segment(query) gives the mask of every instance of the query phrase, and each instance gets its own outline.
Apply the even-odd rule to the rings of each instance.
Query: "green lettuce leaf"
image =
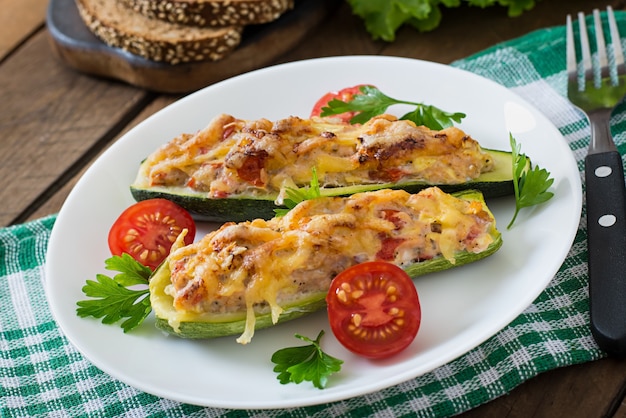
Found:
[[[507,12],[510,17],[515,17],[533,8],[538,0],[346,0],[351,7],[353,13],[362,19],[366,29],[375,41],[379,39],[389,42],[394,41],[397,31],[404,25],[409,25],[421,32],[431,31],[440,26],[443,16],[441,8],[455,8],[463,5],[484,8],[497,5],[508,8]]]

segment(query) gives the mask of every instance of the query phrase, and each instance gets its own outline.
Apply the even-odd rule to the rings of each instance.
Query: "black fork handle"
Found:
[[[618,151],[588,154],[585,161],[586,195],[589,266],[590,317],[592,334],[601,349],[613,355],[620,356],[626,355],[626,193],[622,160]]]

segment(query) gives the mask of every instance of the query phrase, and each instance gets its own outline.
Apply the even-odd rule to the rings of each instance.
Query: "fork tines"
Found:
[[[603,28],[599,10],[595,9],[593,12],[594,26],[597,50],[597,57],[600,68],[600,79],[606,78],[610,77],[609,61],[607,55]],[[580,38],[580,46],[584,79],[588,81],[594,81],[593,66],[586,22],[584,13],[580,12],[578,15]],[[620,37],[612,7],[608,5],[607,10],[607,17],[608,21],[614,60],[618,74],[624,74],[626,71]],[[567,66],[568,76],[571,82],[578,79],[578,68],[572,18],[568,15],[566,21]]]

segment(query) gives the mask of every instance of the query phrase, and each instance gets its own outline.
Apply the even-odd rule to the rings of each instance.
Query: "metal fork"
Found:
[[[600,13],[597,9],[593,11],[594,29],[596,37],[596,60],[592,57],[584,13],[578,13],[582,65],[578,64],[571,15],[566,17],[568,94],[569,100],[587,115],[591,128],[591,139],[585,163],[589,281],[591,332],[600,348],[612,354],[621,355],[626,354],[626,194],[622,160],[611,135],[610,120],[612,109],[626,96],[626,67],[619,34],[612,8],[608,6],[607,13],[612,49],[612,58],[607,52]],[[614,64],[611,70],[610,57]]]

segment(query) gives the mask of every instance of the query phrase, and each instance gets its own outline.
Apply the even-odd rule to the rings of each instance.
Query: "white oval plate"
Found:
[[[405,58],[359,56],[317,59],[286,64],[255,71],[215,84],[172,104],[135,127],[95,161],[70,194],[58,216],[51,236],[46,267],[46,290],[52,311],[63,332],[81,353],[106,374],[148,393],[191,404],[229,408],[277,408],[303,406],[340,400],[376,391],[409,380],[459,357],[498,332],[530,305],[552,278],[567,255],[578,226],[582,202],[580,178],[576,163],[562,135],[543,115],[511,91],[487,79],[448,66]],[[216,113],[229,113],[245,119],[276,119],[294,115],[307,117],[315,101],[328,91],[363,83],[374,84],[390,97],[412,100],[467,114],[460,127],[488,148],[510,150],[509,131],[516,137],[524,152],[553,175],[555,197],[545,205],[521,212],[513,230],[505,230],[515,208],[512,197],[490,201],[505,243],[497,254],[480,262],[415,280],[423,310],[422,328],[413,344],[398,356],[382,361],[369,361],[349,353],[336,342],[323,312],[256,333],[251,344],[241,347],[232,336],[203,342],[167,337],[154,328],[152,316],[138,329],[125,335],[119,327],[103,325],[96,320],[76,317],[76,302],[85,298],[81,289],[87,279],[94,279],[97,273],[111,274],[104,269],[104,260],[110,256],[106,242],[109,228],[122,211],[134,202],[128,190],[140,163],[151,151],[183,132],[192,133],[204,127]],[[281,385],[272,369],[271,356],[277,349],[302,344],[294,336],[295,332],[314,338],[321,329],[326,330],[322,348],[345,361],[341,372],[332,376],[325,390],[316,389],[309,383]],[[404,109],[390,108],[399,115]]]

